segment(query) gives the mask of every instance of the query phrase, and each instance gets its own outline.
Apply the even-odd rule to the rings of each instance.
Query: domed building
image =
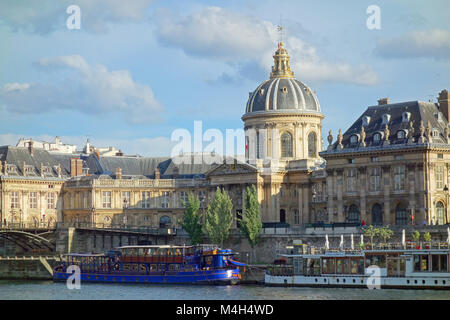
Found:
[[[244,122],[247,139],[246,148],[246,157],[250,163],[259,163],[258,159],[272,160],[272,164],[277,163],[282,166],[287,162],[293,160],[307,159],[311,163],[319,159],[318,153],[321,149],[321,122],[324,116],[321,112],[319,102],[314,92],[304,83],[296,79],[290,68],[289,55],[281,41],[274,55],[274,63],[269,79],[260,84],[255,91],[250,92],[245,112],[242,118]]]
[[[324,177],[318,177],[317,190],[311,188],[313,176],[322,171],[323,161],[318,154],[322,149],[321,122],[324,116],[321,112],[320,104],[314,92],[303,82],[295,78],[290,66],[290,56],[280,41],[278,48],[273,56],[274,62],[269,80],[262,82],[254,91],[250,93],[243,118],[246,136],[246,157],[247,163],[256,167],[258,171],[258,195],[261,205],[261,211],[264,223],[287,223],[292,226],[303,224],[311,220],[311,214],[317,216],[317,212],[311,213],[310,199],[315,192],[320,196],[325,188],[322,184]],[[323,213],[327,214],[324,207]]]

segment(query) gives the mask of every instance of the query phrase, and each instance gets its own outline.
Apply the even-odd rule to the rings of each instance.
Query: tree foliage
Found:
[[[425,232],[423,235],[423,238],[425,242],[431,242],[431,234],[429,232]]]
[[[245,236],[248,240],[250,245],[252,248],[258,243],[259,239],[262,229],[262,223],[258,200],[256,187],[254,185],[246,188],[245,199],[245,208],[243,218],[238,220],[240,223],[240,230]]]
[[[233,221],[233,217],[232,208],[233,210],[232,202],[230,198],[226,192],[218,187],[214,195],[214,199],[208,204],[207,211],[205,217],[204,231],[208,235],[209,239],[212,243],[220,244],[222,246],[225,240],[227,240],[229,236],[230,230]]]
[[[415,242],[419,242],[420,240],[420,232],[416,230],[412,235],[413,241]]]
[[[384,227],[377,228],[376,232],[379,237],[382,238],[385,243],[386,243],[387,240],[392,237],[394,233],[390,228],[389,226],[382,226]]]
[[[191,244],[195,245],[201,243],[202,239],[202,216],[200,212],[199,214],[200,203],[199,199],[192,193],[188,194],[187,202],[184,203],[185,211],[181,225],[184,230],[188,233],[191,243]]]
[[[364,231],[364,236],[366,236],[370,238],[371,240],[371,244],[373,247],[373,239],[377,234],[377,228],[376,228],[372,225],[371,225],[366,229]]]

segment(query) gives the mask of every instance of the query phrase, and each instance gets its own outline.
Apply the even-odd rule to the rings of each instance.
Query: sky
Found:
[[[202,121],[202,129],[242,129],[242,118],[249,93],[269,77],[274,52],[281,37],[276,26],[281,24],[284,29],[283,42],[291,57],[291,67],[296,78],[315,90],[324,116],[322,134],[325,141],[330,129],[335,137],[338,129],[346,130],[368,106],[377,104],[378,98],[387,97],[393,102],[417,100],[434,101],[441,89],[450,89],[450,2],[446,0],[423,1],[405,0],[367,1],[363,0],[327,1],[283,0],[54,0],[5,0],[0,2],[0,145],[15,145],[20,137],[53,142],[55,136],[61,136],[63,143],[77,144],[81,150],[88,138],[97,147],[113,146],[127,154],[139,154],[145,156],[168,156],[176,142],[171,140],[172,131],[181,128],[194,132],[194,121]],[[68,29],[67,22],[73,13],[66,8],[76,4],[80,10],[80,29]],[[368,28],[367,21],[374,23],[373,12],[367,9],[373,4],[379,7],[379,28]]]

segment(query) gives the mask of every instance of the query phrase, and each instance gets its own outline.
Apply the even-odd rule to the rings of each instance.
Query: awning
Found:
[[[229,259],[228,261],[232,264],[238,266],[247,266],[245,265],[247,264],[243,263]]]

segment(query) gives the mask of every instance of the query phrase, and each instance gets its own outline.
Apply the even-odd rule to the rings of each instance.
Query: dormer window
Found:
[[[358,136],[356,135],[352,135],[350,138],[350,143],[353,144],[358,142]]]
[[[17,169],[16,165],[12,164],[7,164],[6,169],[7,173],[17,173]]]
[[[388,114],[383,114],[382,117],[382,122],[383,126],[384,124],[388,124],[390,120],[391,116]]]
[[[264,90],[262,87],[259,91],[259,94],[262,96],[264,94]]]
[[[362,125],[366,127],[367,126],[369,125],[370,121],[371,118],[368,116],[364,116],[362,119]]]
[[[411,113],[409,112],[403,112],[402,115],[402,122],[408,122],[410,121]]]
[[[282,90],[283,93],[287,93],[287,87],[283,87]]]
[[[381,139],[381,134],[379,133],[375,133],[373,136],[373,142],[379,142]]]
[[[432,135],[434,139],[435,138],[439,137],[439,131],[437,129],[433,129],[432,131]]]
[[[405,139],[406,135],[405,131],[403,130],[399,130],[397,133],[397,139]]]

